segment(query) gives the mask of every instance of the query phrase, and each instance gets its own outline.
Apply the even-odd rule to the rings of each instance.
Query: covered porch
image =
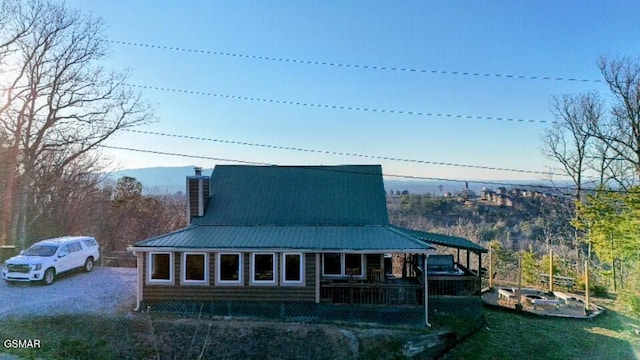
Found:
[[[346,278],[335,278],[322,276],[319,283],[320,299],[322,303],[343,304],[409,306],[424,306],[426,296],[453,296],[460,297],[479,296],[481,292],[482,262],[482,254],[488,252],[484,248],[466,239],[462,238],[413,230],[392,226],[394,230],[422,241],[431,247],[438,247],[421,253],[399,251],[392,253],[366,255],[365,272],[355,269],[347,269]],[[428,285],[425,290],[425,280]],[[319,265],[324,266],[324,261]]]

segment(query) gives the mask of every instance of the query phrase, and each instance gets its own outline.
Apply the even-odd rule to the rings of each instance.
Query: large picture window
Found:
[[[362,254],[345,254],[345,261],[346,275],[353,276],[363,276],[362,265]]]
[[[173,284],[173,275],[174,271],[173,264],[173,253],[152,253],[154,252],[148,254],[148,266],[147,273],[148,271],[147,282],[153,284]]]
[[[208,255],[205,253],[183,253],[182,268],[182,284],[193,284],[202,285],[208,283]]]
[[[342,257],[340,253],[324,253],[323,256],[323,275],[336,276],[344,275],[343,274],[342,261]]]
[[[252,253],[251,274],[252,272],[251,282],[254,284],[275,284],[276,282],[277,273],[276,258],[274,253]]]
[[[219,253],[217,259],[217,283],[222,285],[226,284],[235,285],[242,285],[242,255],[239,253]]]
[[[363,268],[364,268],[363,258],[362,254],[329,253],[323,253],[323,268],[322,272],[323,276],[339,276],[343,277],[348,276],[353,276],[360,277],[364,276]]]
[[[304,258],[303,254],[299,253],[283,253],[282,257],[282,285],[299,285],[304,284]]]

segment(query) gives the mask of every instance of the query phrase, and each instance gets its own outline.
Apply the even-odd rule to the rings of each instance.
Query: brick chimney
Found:
[[[195,176],[187,176],[186,181],[186,189],[187,205],[186,214],[188,223],[190,224],[193,218],[203,216],[208,205],[210,194],[210,177],[202,175],[202,167],[195,167]]]

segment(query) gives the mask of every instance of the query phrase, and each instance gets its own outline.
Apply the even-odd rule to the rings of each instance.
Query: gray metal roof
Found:
[[[434,245],[438,245],[479,252],[486,253],[489,251],[481,246],[467,239],[460,237],[451,236],[440,234],[422,231],[403,228],[391,224],[390,227],[409,236],[413,237]]]
[[[191,226],[187,228],[157,237],[137,242],[132,248],[216,249],[255,250],[292,250],[308,252],[319,251],[325,252],[330,251],[368,251],[391,252],[397,251],[416,252],[424,252],[433,248],[427,244],[390,226],[368,226]]]
[[[381,167],[377,165],[307,166],[267,166],[217,165],[212,172],[210,184],[210,201],[203,217],[193,219],[193,225],[283,225],[388,225],[388,216]]]

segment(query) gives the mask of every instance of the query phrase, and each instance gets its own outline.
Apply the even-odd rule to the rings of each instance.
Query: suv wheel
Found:
[[[85,272],[89,272],[93,269],[94,263],[93,259],[94,258],[90,257],[86,259],[84,266],[84,270]]]
[[[54,268],[50,268],[46,270],[44,274],[43,281],[45,285],[49,285],[53,283],[55,279],[55,270]]]

